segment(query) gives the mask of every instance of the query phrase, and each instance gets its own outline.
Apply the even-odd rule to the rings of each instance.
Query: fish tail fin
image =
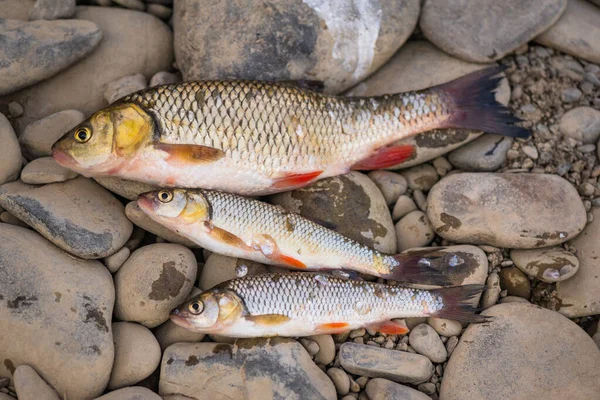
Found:
[[[436,317],[454,320],[462,322],[475,323],[489,322],[492,318],[476,314],[481,310],[473,305],[473,299],[483,292],[484,285],[470,284],[469,285],[457,286],[438,289],[430,290],[431,294],[440,296],[443,303],[443,308],[431,315]]]
[[[514,124],[523,121],[513,115],[508,108],[498,102],[495,98],[495,92],[502,77],[497,76],[507,67],[498,66],[484,69],[474,72],[439,86],[431,90],[443,92],[451,98],[450,118],[444,123],[444,128],[457,128],[479,130],[511,137],[528,138],[531,132]]]
[[[440,270],[436,268],[438,256],[418,253],[420,254],[398,254],[391,256],[397,261],[397,265],[391,268],[390,274],[382,275],[381,277],[402,282],[442,286],[447,286],[452,282]]]

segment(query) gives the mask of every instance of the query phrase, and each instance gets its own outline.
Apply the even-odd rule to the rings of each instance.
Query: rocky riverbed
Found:
[[[600,393],[600,6],[599,0],[465,1],[451,0],[291,1],[229,0],[214,2],[199,0],[0,0],[0,333],[0,400],[75,399],[382,399],[593,399]],[[208,252],[149,220],[132,200],[152,186],[111,178],[89,179],[62,168],[50,156],[53,142],[96,110],[129,93],[158,84],[197,79],[236,78],[271,80],[320,79],[328,93],[367,96],[428,88],[494,63],[508,67],[496,97],[523,119],[533,136],[525,141],[469,130],[438,130],[402,140],[417,147],[415,158],[388,171],[356,172],[322,180],[306,188],[270,196],[264,200],[328,224],[347,236],[389,254],[434,246],[458,256],[448,276],[454,285],[477,283],[487,286],[478,303],[492,322],[470,326],[438,318],[410,318],[405,321],[411,332],[403,337],[364,330],[302,338],[236,339],[187,331],[167,320],[170,310],[192,296],[236,275],[244,264],[251,275],[278,269]]]

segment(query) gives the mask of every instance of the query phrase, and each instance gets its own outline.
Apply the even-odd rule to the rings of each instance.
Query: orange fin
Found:
[[[405,321],[399,322],[389,320],[391,321],[385,321],[381,323],[372,324],[367,327],[382,333],[387,334],[403,335],[409,332],[409,329],[404,322]]]
[[[282,254],[277,244],[272,236],[266,234],[256,235],[253,241],[252,246],[255,250],[259,250],[265,257],[277,264],[289,267],[301,269],[306,269],[306,265],[293,257]]]
[[[323,171],[315,171],[310,173],[298,174],[289,174],[285,176],[279,178],[275,178],[272,187],[280,189],[292,188],[296,188],[307,184],[312,181],[320,175],[321,175]]]
[[[305,269],[307,268],[305,264],[298,260],[292,257],[281,254],[273,258],[275,259],[273,260],[283,265],[289,266],[295,268],[301,269]]]
[[[249,246],[239,237],[223,229],[217,227],[213,225],[209,222],[205,222],[204,225],[210,235],[217,240],[223,243],[236,247],[243,249],[251,250]]]
[[[392,167],[409,159],[415,153],[415,147],[412,145],[399,145],[395,146],[382,147],[376,150],[376,153],[352,166],[352,170],[372,170]]]
[[[317,327],[317,331],[320,332],[342,332],[346,331],[349,325],[347,322],[330,322],[332,323],[327,323],[318,325]]]
[[[246,319],[253,322],[257,324],[266,325],[278,325],[286,322],[290,320],[290,317],[284,315],[278,314],[267,314],[263,315],[247,316]]]
[[[186,163],[211,163],[219,160],[225,155],[224,151],[216,148],[201,145],[183,144],[172,144],[158,143],[153,146],[159,150],[167,152],[169,156],[167,160],[172,161],[180,161]]]

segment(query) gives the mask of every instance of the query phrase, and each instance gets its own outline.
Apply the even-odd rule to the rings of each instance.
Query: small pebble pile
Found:
[[[335,399],[350,400],[593,399],[600,393],[600,4],[598,0],[520,0],[466,2],[455,0],[305,1],[95,0],[0,0],[0,295],[0,400],[75,399],[129,400],[140,399]],[[456,321],[433,318],[406,318],[410,333],[401,337],[360,329],[341,334],[294,338],[236,339],[187,331],[168,320],[169,311],[190,297],[235,276],[241,265],[252,275],[278,268],[215,254],[201,249],[146,217],[132,200],[153,186],[114,178],[89,179],[58,166],[51,157],[51,143],[92,113],[124,95],[156,84],[232,77],[265,80],[317,79],[324,82],[327,93],[367,96],[422,89],[448,81],[497,62],[508,67],[496,97],[524,120],[533,137],[525,141],[469,130],[436,130],[401,141],[416,146],[416,157],[388,171],[356,172],[319,181],[308,187],[270,196],[264,200],[314,219],[330,221],[340,233],[389,254],[442,245],[462,261],[448,276],[453,285],[484,284],[487,289],[477,301],[492,322],[467,326]]]

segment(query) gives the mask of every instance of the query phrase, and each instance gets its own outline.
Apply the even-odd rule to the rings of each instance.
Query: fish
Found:
[[[477,309],[473,304],[473,299],[483,291],[483,285],[468,285],[426,290],[363,281],[342,279],[328,274],[305,272],[271,273],[232,279],[201,293],[171,311],[170,318],[175,324],[192,331],[216,334],[239,338],[283,336],[294,337],[340,333],[364,327],[386,334],[406,334],[409,330],[404,323],[393,319],[413,317],[437,317],[472,323],[485,322],[489,319],[476,313]]]
[[[111,176],[167,187],[212,189],[250,196],[266,195],[300,188],[318,180],[347,173],[351,170],[368,170],[388,168],[416,157],[416,146],[394,143],[400,139],[433,129],[458,128],[477,130],[524,138],[529,136],[529,131],[515,124],[521,121],[493,98],[500,79],[501,66],[475,72],[445,84],[421,91],[370,97],[347,97],[330,95],[311,89],[311,85],[295,85],[289,82],[233,81],[186,82],[153,87],[125,96],[92,116],[65,134],[52,145],[52,154],[57,163],[88,177]]]
[[[201,189],[178,189],[157,190],[141,194],[136,202],[139,208],[152,219],[170,230],[215,253],[300,270],[333,270],[338,273],[348,271],[399,281],[443,286],[450,283],[442,268],[445,259],[420,252],[416,254],[386,254],[371,248],[300,215],[262,201],[224,192]]]

